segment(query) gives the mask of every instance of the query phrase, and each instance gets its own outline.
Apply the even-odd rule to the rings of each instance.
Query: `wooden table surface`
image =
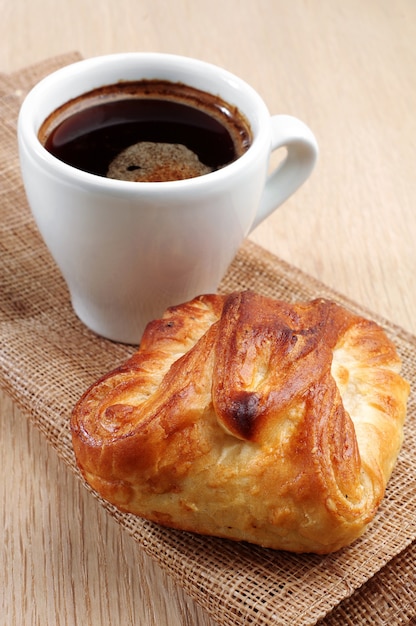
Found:
[[[311,179],[282,207],[253,232],[252,240],[370,309],[416,334],[415,240],[416,236],[416,3],[412,0],[256,0],[178,0],[170,2],[163,0],[0,0],[0,72],[10,72],[62,53],[78,50],[84,57],[122,51],[162,51],[197,57],[223,66],[244,78],[260,92],[272,113],[289,113],[302,119],[314,130],[320,146],[320,161]],[[0,481],[0,625],[80,625],[213,626],[214,622],[161,571],[116,524],[73,477],[36,430],[31,427],[4,392],[0,396],[0,454],[2,474]]]

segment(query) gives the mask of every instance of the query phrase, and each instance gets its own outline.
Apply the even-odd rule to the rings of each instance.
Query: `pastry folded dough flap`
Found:
[[[249,292],[238,292],[227,296],[206,295],[167,310],[163,317],[148,324],[139,349],[127,362],[92,385],[74,408],[71,424],[75,456],[85,478],[98,493],[119,508],[172,528],[251,542],[266,547],[297,552],[329,553],[349,544],[365,531],[380,503],[400,449],[409,387],[400,374],[400,360],[395,348],[380,326],[330,301],[322,299],[291,304]]]

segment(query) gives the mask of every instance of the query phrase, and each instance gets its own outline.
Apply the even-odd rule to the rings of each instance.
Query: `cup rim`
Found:
[[[27,94],[20,108],[18,120],[18,136],[19,144],[52,173],[63,179],[110,192],[137,193],[138,189],[154,193],[158,190],[163,192],[208,186],[227,180],[236,175],[254,160],[258,159],[264,148],[264,142],[268,142],[269,151],[271,146],[270,114],[265,103],[259,94],[247,82],[220,66],[191,57],[166,53],[150,52],[127,52],[96,56],[80,60],[58,69],[39,81]],[[177,72],[180,77],[175,79],[211,93],[214,91],[202,86],[208,77],[211,82],[221,80],[221,89],[244,95],[245,102],[250,101],[252,108],[249,113],[239,104],[232,102],[219,91],[217,93],[228,102],[237,106],[248,119],[253,134],[252,143],[246,152],[233,162],[216,171],[197,177],[181,180],[154,182],[139,182],[111,179],[84,171],[63,162],[47,151],[38,138],[38,130],[47,116],[64,103],[76,96],[106,84],[112,84],[118,80],[110,77],[105,83],[98,77],[106,74],[116,76],[115,71],[124,64],[119,80],[129,80],[128,73],[136,71],[137,75],[134,80],[146,79],[151,67],[163,66],[164,70],[159,70],[161,74],[170,70]],[[70,84],[74,92],[63,99],[56,85]],[[48,100],[47,112],[42,114],[39,109],[48,94],[54,94],[57,104],[53,104]],[[95,81],[86,88],[81,88],[86,76],[91,77],[91,71],[95,71]],[[152,78],[170,79],[160,75]],[[138,70],[135,64],[139,64],[142,74]],[[195,80],[198,73],[202,78]]]

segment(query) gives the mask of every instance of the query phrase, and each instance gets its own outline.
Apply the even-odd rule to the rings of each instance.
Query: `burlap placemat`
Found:
[[[350,547],[330,556],[295,555],[170,530],[117,511],[111,506],[99,500],[107,510],[164,569],[220,624],[232,626],[254,624],[313,624],[322,619],[322,624],[404,623],[416,614],[415,547],[411,545],[416,537],[416,430],[415,397],[412,393],[403,448],[384,501],[370,530]],[[28,417],[43,433],[72,471],[78,475],[70,443],[69,418],[72,407],[83,391],[99,376],[121,362],[132,353],[133,348],[109,342],[88,331],[73,314],[65,285],[38,234],[27,206],[19,171],[16,142],[16,122],[19,106],[26,91],[45,74],[80,57],[73,54],[50,60],[12,75],[0,75],[0,382]],[[322,296],[332,298],[360,313],[376,319],[393,338],[403,358],[404,374],[416,390],[416,339],[401,329],[373,315],[250,242],[245,242],[221,286],[222,291],[252,288],[267,295],[293,300]]]

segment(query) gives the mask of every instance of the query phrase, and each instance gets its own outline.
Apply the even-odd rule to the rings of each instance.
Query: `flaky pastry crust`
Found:
[[[409,387],[400,374],[400,360],[394,346],[381,327],[328,300],[289,304],[245,291],[226,296],[206,295],[167,310],[162,319],[149,323],[138,351],[123,365],[100,379],[84,394],[73,411],[71,426],[76,460],[86,480],[100,495],[121,509],[173,528],[255,543],[265,547],[300,552],[328,553],[340,549],[360,536],[372,520],[381,501],[400,448]]]

